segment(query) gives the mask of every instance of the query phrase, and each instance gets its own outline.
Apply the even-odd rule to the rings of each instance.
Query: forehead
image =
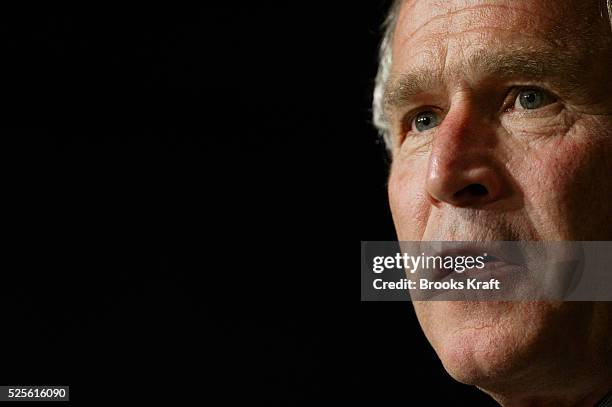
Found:
[[[597,29],[601,30],[602,20],[600,1],[593,0],[581,1],[516,0],[511,1],[491,0],[464,0],[452,1],[408,0],[403,3],[398,19],[392,49],[394,70],[419,61],[421,65],[445,67],[451,58],[453,62],[468,60],[470,55],[487,50],[510,50],[514,48],[527,49],[533,51],[544,48],[569,50],[574,49],[578,52],[584,52],[584,47],[591,48],[593,38],[597,38]]]

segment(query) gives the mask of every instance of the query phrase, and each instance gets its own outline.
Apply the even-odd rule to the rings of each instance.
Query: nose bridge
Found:
[[[496,136],[494,126],[482,117],[474,107],[467,101],[463,100],[451,109],[438,128],[434,137],[428,165],[427,184],[427,191],[434,204],[446,203],[458,207],[482,207],[502,199],[509,190],[505,184],[501,168],[494,155],[494,149],[496,142]]]
[[[453,168],[467,165],[468,160],[466,160],[468,154],[473,154],[473,150],[479,141],[477,135],[477,130],[471,130],[469,121],[471,116],[464,107],[450,112],[440,125],[437,131],[433,141],[430,163],[440,169],[443,167]]]

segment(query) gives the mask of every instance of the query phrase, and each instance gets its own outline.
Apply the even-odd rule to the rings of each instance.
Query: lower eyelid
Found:
[[[558,101],[557,101],[540,108],[534,109],[525,109],[505,111],[503,116],[508,116],[508,118],[513,118],[518,120],[523,119],[538,119],[551,118],[558,115],[563,111],[565,106]]]

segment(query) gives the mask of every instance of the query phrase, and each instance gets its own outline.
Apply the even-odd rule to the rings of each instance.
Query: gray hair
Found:
[[[379,50],[379,64],[374,87],[372,107],[372,117],[374,126],[377,128],[379,134],[383,139],[388,149],[391,150],[393,145],[393,140],[389,126],[384,113],[383,102],[385,86],[389,76],[392,63],[392,47],[393,37],[396,26],[400,8],[404,0],[394,0],[383,24],[383,35]],[[612,25],[612,0],[606,0],[608,16]]]

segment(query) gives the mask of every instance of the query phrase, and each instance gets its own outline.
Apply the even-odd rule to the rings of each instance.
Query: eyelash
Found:
[[[519,94],[523,91],[534,90],[542,92],[544,99],[544,103],[542,107],[535,109],[530,110],[528,109],[522,109],[523,112],[536,111],[543,109],[559,100],[559,98],[551,92],[537,86],[532,86],[526,85],[524,86],[518,86],[511,89],[505,99],[502,111],[505,112],[509,112],[513,111]]]
[[[531,110],[525,109],[521,110],[522,112],[537,111],[545,108],[549,105],[558,101],[559,99],[555,94],[536,86],[523,85],[525,86],[518,86],[511,88],[504,99],[502,112],[509,112],[513,111],[520,92],[530,90],[534,90],[541,91],[545,98],[545,104],[540,108]],[[444,120],[444,115],[442,114],[440,109],[433,106],[424,106],[410,113],[408,113],[403,121],[402,128],[402,132],[404,135],[412,131],[415,121],[419,114],[427,112],[433,112],[441,115],[440,123]]]
[[[433,106],[425,106],[417,109],[407,114],[402,121],[401,129],[402,131],[402,139],[407,134],[413,131],[412,129],[415,121],[418,115],[422,113],[429,112],[433,112],[442,116],[440,122],[443,120],[444,116],[442,113],[441,109],[437,108]]]

